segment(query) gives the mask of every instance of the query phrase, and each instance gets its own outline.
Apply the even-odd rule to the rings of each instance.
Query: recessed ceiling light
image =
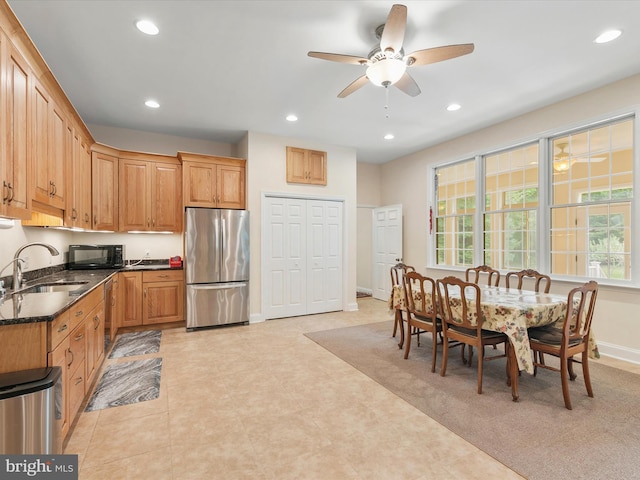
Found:
[[[150,21],[146,20],[141,20],[136,22],[136,27],[142,32],[148,35],[156,35],[160,32],[158,28],[155,24]]]
[[[620,36],[622,32],[620,30],[614,29],[613,30],[609,30],[604,32],[597,37],[594,41],[596,43],[606,43],[616,39]]]
[[[454,103],[447,106],[447,110],[450,111],[456,111],[460,109],[461,107],[461,105]]]
[[[384,136],[385,141],[386,140],[391,140],[395,138],[393,134],[389,133]]]
[[[160,105],[157,101],[153,100],[147,100],[146,102],[145,100],[145,105],[150,108],[159,108],[160,106]]]
[[[288,116],[287,114],[286,120],[290,122],[295,122],[299,119],[298,118],[297,116],[293,114],[289,114]]]

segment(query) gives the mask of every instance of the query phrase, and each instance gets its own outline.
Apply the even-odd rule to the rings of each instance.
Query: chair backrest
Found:
[[[517,286],[515,284],[515,278],[513,288],[522,289],[524,278],[531,278],[535,280],[534,287],[536,292],[540,292],[540,287],[544,286],[544,293],[549,293],[551,282],[551,278],[547,275],[542,274],[532,269],[527,269],[516,272],[507,272],[505,280],[505,285],[507,288],[511,288],[510,281],[510,277],[518,277]]]
[[[429,277],[424,276],[414,271],[405,273],[404,280],[405,304],[410,314],[434,322],[437,320],[438,310],[437,304],[438,300],[435,280]],[[415,303],[417,298],[420,303]]]
[[[400,261],[399,263],[390,268],[391,278],[391,287],[398,285],[402,285],[403,279],[405,273],[415,271],[414,267],[406,265]]]
[[[478,267],[467,268],[465,278],[467,282],[472,282],[478,285],[482,275],[486,275],[488,280],[487,285],[490,286],[499,286],[500,275],[499,271],[495,270],[490,267],[486,265],[476,266]]]
[[[574,288],[568,293],[567,306],[567,311],[563,325],[563,343],[568,344],[570,340],[582,338],[583,342],[588,343],[588,337],[590,332],[594,309],[598,291],[598,283],[594,281],[590,281],[581,286]]]
[[[480,303],[480,298],[481,294],[480,289],[476,283],[464,281],[454,276],[450,276],[437,280],[437,289],[440,301],[441,317],[445,326],[453,324],[453,325],[470,329],[477,329],[478,331],[482,328],[483,318]]]

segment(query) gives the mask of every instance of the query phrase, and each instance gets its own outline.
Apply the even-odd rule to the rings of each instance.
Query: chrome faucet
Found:
[[[25,262],[23,259],[18,257],[12,260],[0,270],[0,277],[4,271],[10,266],[17,262]],[[6,291],[4,287],[4,281],[0,279],[0,299],[4,297],[6,293]]]
[[[14,266],[13,279],[13,283],[12,287],[14,291],[18,290],[22,283],[22,267],[19,260],[22,260],[24,264],[24,260],[20,259],[19,257],[23,250],[31,246],[42,246],[48,249],[52,256],[56,256],[61,253],[54,247],[48,244],[39,242],[33,242],[22,246],[17,250],[14,256],[13,262],[15,262]]]

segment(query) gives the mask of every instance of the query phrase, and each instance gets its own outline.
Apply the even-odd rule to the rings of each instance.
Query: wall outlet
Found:
[[[150,258],[150,250],[146,249],[148,250],[145,250],[145,253],[144,258]]]

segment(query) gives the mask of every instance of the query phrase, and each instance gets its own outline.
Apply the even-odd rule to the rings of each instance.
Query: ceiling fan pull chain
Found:
[[[384,105],[385,111],[385,118],[389,118],[389,90],[388,86],[385,86],[385,107]]]

